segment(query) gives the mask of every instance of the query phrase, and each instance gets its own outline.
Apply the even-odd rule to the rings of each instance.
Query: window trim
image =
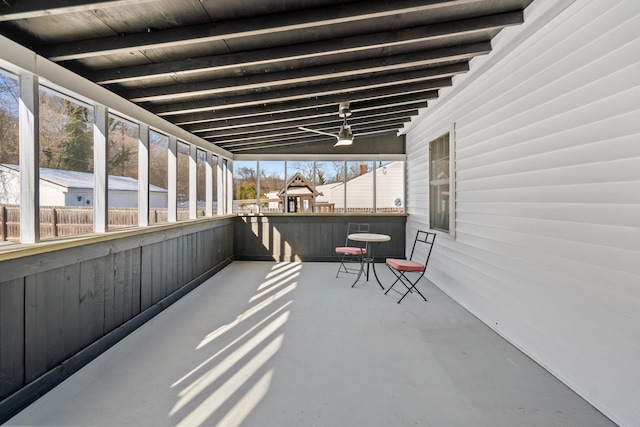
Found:
[[[447,129],[443,129],[439,132],[435,132],[433,136],[428,138],[428,161],[431,165],[431,143],[448,134],[449,156],[449,207],[448,205],[449,226],[448,231],[432,228],[432,220],[431,201],[430,196],[432,184],[431,177],[431,171],[429,171],[428,185],[429,189],[429,228],[442,235],[447,236],[455,240],[456,236],[456,201],[457,195],[456,180],[456,124],[454,121]]]

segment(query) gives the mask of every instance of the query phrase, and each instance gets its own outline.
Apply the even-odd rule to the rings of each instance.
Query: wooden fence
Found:
[[[93,233],[93,207],[61,207],[40,207],[40,238],[46,238],[86,234]],[[0,210],[0,241],[20,242],[20,207],[16,205],[1,205]],[[108,228],[113,229],[138,226],[138,208],[109,208],[108,213]],[[168,212],[166,208],[154,208],[149,211],[149,224],[166,223]],[[185,220],[189,218],[189,209],[178,209],[177,220]],[[198,209],[197,216],[204,217],[204,209]]]

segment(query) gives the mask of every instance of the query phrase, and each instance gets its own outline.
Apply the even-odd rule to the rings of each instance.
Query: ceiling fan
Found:
[[[336,138],[338,140],[334,146],[351,145],[354,139],[350,126],[347,122],[347,117],[351,116],[351,112],[349,108],[349,102],[341,102],[339,105],[339,117],[343,118],[343,122],[337,135],[325,132],[304,127],[299,127],[300,130],[331,136]]]

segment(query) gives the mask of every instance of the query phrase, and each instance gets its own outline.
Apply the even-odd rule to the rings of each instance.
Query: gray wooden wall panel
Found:
[[[24,279],[20,278],[6,282],[0,283],[0,350],[0,396],[10,394],[20,388],[24,382]]]
[[[148,309],[152,304],[152,288],[153,284],[161,279],[158,272],[163,270],[162,266],[153,263],[153,259],[160,259],[162,252],[162,243],[155,243],[141,248],[140,289],[140,307],[141,311]]]
[[[113,256],[105,256],[102,260],[104,267],[104,286],[103,291],[104,299],[103,297],[104,309],[104,333],[107,333],[113,330],[117,325],[114,316],[114,287],[115,279],[114,274],[116,266],[115,265],[115,261]]]
[[[80,311],[80,264],[76,264],[65,267],[63,271],[64,280],[63,284],[62,307],[62,317],[61,332],[63,335],[63,354],[61,357],[67,358],[82,348],[80,331],[82,329]]]
[[[68,370],[60,364],[102,340],[105,346],[114,344],[112,331],[119,336],[124,325],[133,318],[132,329],[145,320],[135,320],[136,315],[144,315],[139,319],[148,319],[160,310],[156,304],[169,297],[163,307],[175,300],[233,260],[233,218],[199,221],[139,231],[110,239],[53,250],[45,250],[29,256],[8,258],[0,262],[3,280],[0,284],[0,416],[19,407],[18,399],[34,399],[34,393],[25,390],[40,382],[45,389],[55,382],[50,375],[64,376]],[[80,357],[84,362],[98,354],[94,348]]]
[[[80,341],[83,346],[88,345],[104,334],[104,325],[103,321],[104,317],[103,291],[104,285],[101,279],[104,275],[99,273],[102,265],[94,260],[85,261],[80,264],[80,285],[79,308],[81,320]]]
[[[370,222],[370,232],[391,235],[391,241],[378,245],[375,258],[382,260],[386,257],[394,257],[405,256],[405,231],[406,217],[402,215],[360,215],[356,216],[338,215],[274,215],[272,216],[254,216],[238,217],[234,229],[234,255],[236,259],[251,260],[266,260],[289,261],[295,260],[310,261],[336,261],[335,247],[344,245],[348,222]]]
[[[46,301],[45,288],[43,283],[48,275],[54,282],[56,274],[48,271],[48,274],[36,274],[25,278],[25,381],[29,382],[46,372],[47,368],[46,357],[49,350],[46,338]]]
[[[161,300],[167,291],[167,283],[169,279],[166,270],[171,263],[170,261],[163,264],[158,264],[153,260],[164,259],[170,259],[171,253],[167,247],[170,246],[174,239],[167,241],[161,242],[144,249],[149,252],[149,257],[144,257],[149,270],[150,280],[144,282],[149,286],[143,293],[145,296],[144,300],[145,302],[144,307],[147,308]]]
[[[128,289],[127,294],[127,298],[125,302],[124,313],[124,322],[132,318],[136,315],[140,313],[140,289],[141,277],[140,273],[141,253],[141,248],[136,248],[128,252],[130,253],[126,261],[130,263],[129,268],[130,273],[129,278],[125,283],[125,285]]]

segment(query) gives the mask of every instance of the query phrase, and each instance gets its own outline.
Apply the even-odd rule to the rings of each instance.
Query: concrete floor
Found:
[[[376,283],[361,281],[352,289],[352,274],[334,278],[337,263],[308,263],[235,262],[129,336],[5,424],[12,426],[215,426],[401,426],[468,427],[615,426],[607,418],[425,280],[421,287],[429,303],[412,294],[399,305],[395,294],[384,295]],[[390,273],[382,266],[383,280],[390,280]]]

